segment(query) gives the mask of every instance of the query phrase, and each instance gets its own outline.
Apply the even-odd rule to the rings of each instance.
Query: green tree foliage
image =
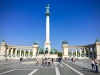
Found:
[[[57,52],[58,57],[62,57],[62,52]]]

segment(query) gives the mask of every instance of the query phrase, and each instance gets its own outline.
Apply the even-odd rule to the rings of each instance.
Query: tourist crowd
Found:
[[[42,58],[42,60],[37,58],[36,57],[37,64],[40,63],[45,67],[46,65],[47,67],[51,66],[51,65],[54,61],[54,59],[52,58]],[[62,58],[59,57],[57,61],[60,63],[61,63]]]

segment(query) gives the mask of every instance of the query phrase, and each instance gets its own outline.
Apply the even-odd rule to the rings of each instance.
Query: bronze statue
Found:
[[[64,44],[68,44],[68,41],[66,40],[64,41],[62,41],[63,46]]]
[[[33,45],[38,45],[38,42],[33,41]]]
[[[98,39],[97,37],[96,42],[99,42],[99,38]]]

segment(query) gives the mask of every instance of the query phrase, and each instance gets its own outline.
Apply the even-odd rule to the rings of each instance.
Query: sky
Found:
[[[3,39],[5,40],[7,44],[12,45],[31,46],[33,45],[33,41],[38,41],[39,43],[39,47],[40,47],[44,48],[44,44],[46,40],[46,14],[45,16],[46,8],[46,4],[50,4],[50,37],[51,47],[57,49],[58,51],[62,51],[62,42],[63,40],[67,40],[68,41],[68,45],[72,46],[75,45],[81,45],[94,44],[96,39],[99,38],[100,38],[100,0],[0,0],[0,41],[1,43]]]

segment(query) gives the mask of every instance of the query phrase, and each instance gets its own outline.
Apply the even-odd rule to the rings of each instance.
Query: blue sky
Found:
[[[45,8],[46,4],[50,4],[50,36],[51,46],[52,48],[56,48],[59,52],[60,51],[62,50],[61,45],[62,47],[62,40],[68,40],[69,45],[82,45],[91,44],[95,42],[96,38],[100,38],[100,0],[53,0],[55,1],[51,0],[0,0],[0,41],[1,43],[3,38],[5,40],[7,44],[16,45],[31,46],[33,45],[33,41],[39,41],[39,46],[43,48],[44,46],[45,38],[46,18],[45,13],[46,9]]]

